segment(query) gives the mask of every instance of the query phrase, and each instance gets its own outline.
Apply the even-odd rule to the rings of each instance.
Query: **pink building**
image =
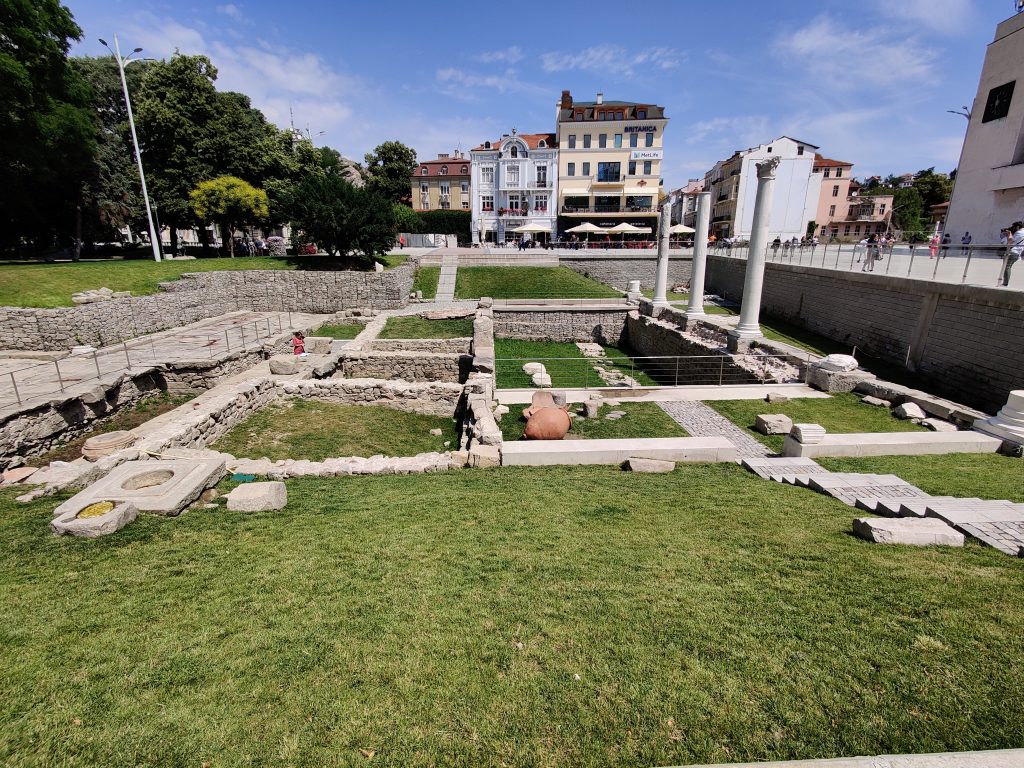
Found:
[[[860,187],[852,178],[852,163],[830,159],[816,153],[813,172],[820,175],[821,185],[816,221],[816,233],[823,238],[831,237],[860,239],[871,234],[879,234],[887,230],[892,208],[893,195],[863,196],[859,194]]]

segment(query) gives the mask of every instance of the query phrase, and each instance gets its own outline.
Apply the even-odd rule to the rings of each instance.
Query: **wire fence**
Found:
[[[73,354],[61,358],[5,370],[0,366],[0,409],[42,400],[84,383],[146,367],[183,360],[215,360],[226,354],[258,348],[292,330],[291,313],[278,313],[227,327],[220,333],[188,331],[169,336],[160,334],[142,337],[114,345]],[[165,343],[168,338],[173,339],[171,344]]]
[[[497,386],[504,389],[519,388],[569,388],[573,389],[654,387],[661,386],[718,386],[748,384],[778,384],[803,382],[812,355],[803,360],[792,356],[762,354],[752,352],[747,354],[690,356],[632,356],[607,354],[601,357],[515,358],[498,358],[495,362]]]

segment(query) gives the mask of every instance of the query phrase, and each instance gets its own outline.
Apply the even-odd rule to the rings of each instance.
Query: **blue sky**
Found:
[[[555,104],[565,87],[583,101],[603,90],[606,99],[649,101],[664,105],[668,118],[664,172],[667,186],[679,186],[735,151],[785,134],[818,145],[824,155],[854,163],[856,176],[912,171],[931,166],[947,172],[956,165],[967,121],[945,110],[972,104],[985,51],[997,23],[1013,13],[1012,0],[863,0],[856,2],[781,0],[775,2],[680,0],[671,2],[481,3],[459,2],[276,2],[249,0],[203,4],[157,0],[65,0],[85,32],[75,54],[104,54],[96,39],[118,33],[123,48],[143,47],[148,56],[168,56],[175,51],[207,54],[219,69],[218,88],[246,92],[271,120],[287,127],[291,107],[297,125],[356,160],[383,140],[398,139],[414,147],[422,159],[461,145],[465,150],[515,127],[522,132],[553,131]]]

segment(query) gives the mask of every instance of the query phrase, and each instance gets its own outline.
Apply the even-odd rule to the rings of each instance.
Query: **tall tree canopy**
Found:
[[[39,246],[72,232],[75,208],[80,204],[82,185],[92,158],[95,141],[90,88],[69,64],[67,54],[71,42],[82,35],[69,10],[55,0],[0,0],[0,181],[0,236],[3,247],[11,247],[29,239]]]
[[[265,192],[234,176],[222,176],[212,180],[201,182],[190,194],[191,205],[199,221],[212,221],[221,225],[223,241],[228,244],[230,256],[234,257],[234,243],[232,235],[235,228],[241,225],[256,223],[266,219],[268,215],[268,198]]]
[[[337,174],[305,178],[293,191],[292,207],[295,227],[331,254],[355,256],[371,262],[373,255],[382,254],[392,247],[396,230],[393,205],[378,192],[366,187],[358,188]]]
[[[365,155],[365,164],[369,186],[392,202],[410,202],[410,178],[417,165],[416,151],[398,141],[386,141],[376,147],[374,151]]]

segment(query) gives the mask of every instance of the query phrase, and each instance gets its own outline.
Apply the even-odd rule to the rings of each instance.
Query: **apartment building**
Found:
[[[662,105],[625,101],[605,101],[599,92],[595,101],[576,102],[568,90],[563,90],[556,114],[558,153],[558,228],[560,232],[588,221],[600,226],[611,227],[622,222],[656,229],[657,211],[661,190],[661,174],[664,157],[663,138],[667,120]]]
[[[820,194],[815,220],[815,233],[822,238],[861,238],[886,231],[892,211],[893,195],[859,195],[860,186],[853,180],[853,163],[826,158],[819,154],[815,154],[812,174],[820,179]]]
[[[671,214],[671,219],[673,224],[681,223],[690,227],[695,227],[697,195],[703,190],[703,179],[689,179],[686,185],[670,192],[668,196],[675,199]]]
[[[704,177],[704,189],[711,192],[712,208],[711,226],[713,234],[720,238],[727,237],[750,238],[757,185],[756,163],[774,157],[779,157],[773,196],[773,206],[769,227],[769,236],[785,239],[805,237],[809,222],[813,221],[818,208],[821,186],[819,177],[813,175],[814,157],[818,146],[783,136],[771,142],[736,152],[728,158],[718,162]]]
[[[536,230],[526,236],[542,240],[549,238],[556,232],[557,215],[555,209],[558,192],[558,143],[554,133],[520,134],[514,129],[496,141],[487,141],[470,151],[472,233],[474,243],[502,243],[515,240],[523,235],[515,229],[532,225]]]
[[[461,151],[457,150],[451,154],[444,153],[438,154],[437,159],[420,162],[411,177],[411,199],[413,210],[422,211],[445,209],[470,210],[471,200],[471,185],[470,162]]]

